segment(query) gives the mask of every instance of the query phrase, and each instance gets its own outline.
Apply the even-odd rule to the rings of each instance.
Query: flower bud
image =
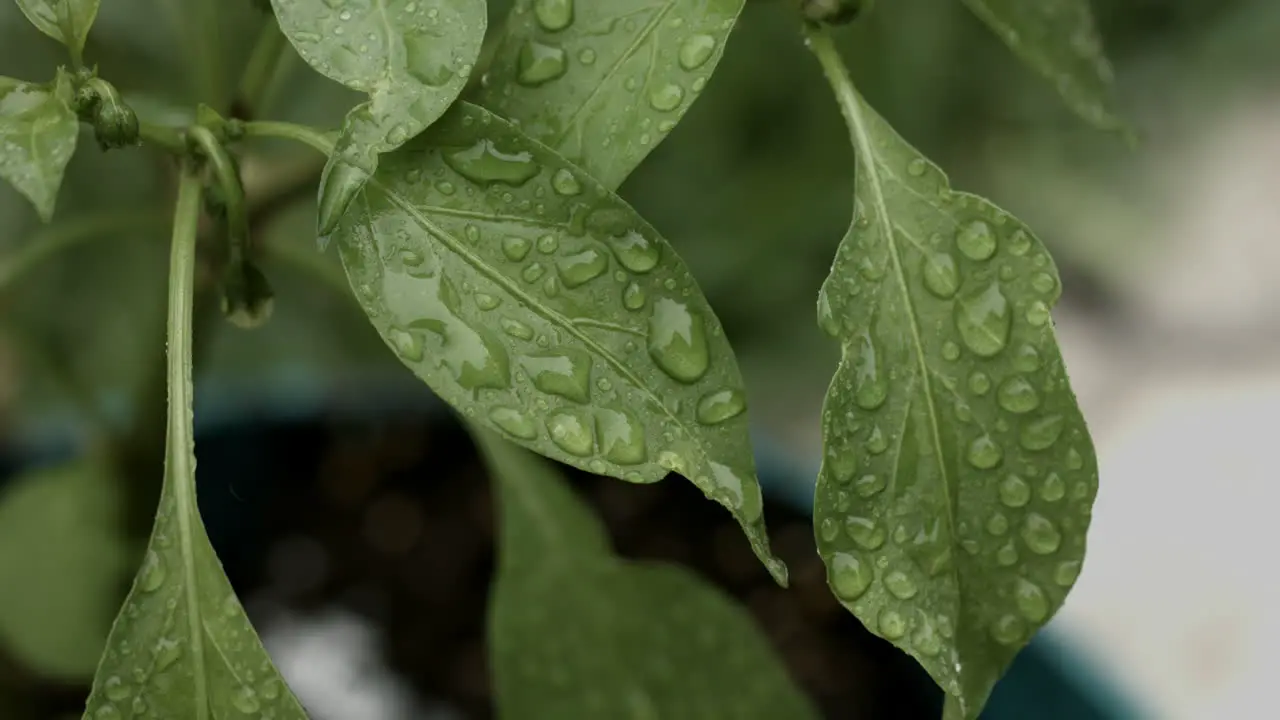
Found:
[[[840,25],[849,23],[873,5],[873,0],[800,0],[801,12],[805,19],[810,22],[828,25]]]

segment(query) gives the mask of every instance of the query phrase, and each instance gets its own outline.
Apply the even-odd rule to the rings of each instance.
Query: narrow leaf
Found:
[[[625,561],[613,555],[602,527],[549,464],[485,430],[473,432],[484,451],[498,487],[501,526],[498,573],[489,611],[491,658],[499,711],[506,718],[697,718],[721,717],[801,720],[819,717],[803,693],[795,686],[751,616],[735,602],[681,567],[657,563]]]
[[[1020,57],[1038,73],[1052,82],[1071,110],[1096,127],[1107,130],[1126,130],[1127,126],[1112,109],[1113,70],[1105,55],[1088,0],[964,0],[967,6],[979,17]]]
[[[65,168],[74,153],[79,129],[77,116],[69,105],[70,90],[64,74],[60,73],[54,90],[0,76],[0,175],[33,203],[42,221],[50,221]]]
[[[680,472],[733,513],[772,572],[782,581],[786,568],[769,553],[750,443],[741,375],[720,324],[688,270],[669,244],[616,195],[549,149],[482,108],[462,102],[418,140],[385,157],[378,172],[335,234],[353,289],[378,331],[404,362],[450,404],[528,448],[589,471],[638,482],[655,482],[671,471]]]
[[[841,341],[842,359],[825,400],[822,421],[825,450],[814,509],[818,543],[834,593],[867,627],[914,656],[951,697],[956,717],[976,718],[992,687],[1022,646],[1059,608],[1079,573],[1098,475],[1093,446],[1064,369],[1049,313],[1061,291],[1053,261],[1025,225],[983,198],[951,190],[943,173],[903,140],[857,95],[827,35],[814,33],[810,39],[837,91],[857,156],[855,216],[820,295],[820,325]]]
[[[74,682],[92,677],[108,634],[121,587],[128,571],[127,549],[122,532],[118,490],[106,464],[84,459],[39,469],[10,480],[0,498],[0,589],[0,643],[7,653],[42,675]]]
[[[16,0],[18,6],[31,23],[43,33],[67,46],[77,58],[82,51],[88,34],[96,18],[99,6],[99,0]]]
[[[333,4],[330,0],[271,0],[282,30],[307,63],[324,75],[348,87],[369,94],[369,100],[352,109],[346,117],[336,151],[331,160],[321,192],[321,233],[327,235],[378,164],[378,155],[395,149],[437,120],[461,93],[477,60],[486,29],[487,13],[485,0],[366,0]]]
[[[197,214],[199,210],[200,185],[191,175],[184,175],[179,189],[171,263],[168,356],[169,403],[165,477],[154,529],[141,567],[109,637],[84,714],[85,720],[158,718],[194,718],[202,720],[245,717],[271,717],[279,720],[306,719],[305,713],[275,669],[248,620],[210,544],[197,507],[192,413],[191,334]]]
[[[554,149],[613,190],[673,128],[701,91],[715,68],[745,0],[613,0],[604,3],[581,0],[515,0],[478,102],[512,121],[533,138]]]

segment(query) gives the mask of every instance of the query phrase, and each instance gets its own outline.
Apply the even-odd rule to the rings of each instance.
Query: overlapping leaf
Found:
[[[0,76],[0,175],[31,201],[44,222],[51,219],[65,168],[74,153],[79,130],[77,117],[69,104],[71,90],[65,75],[61,71],[52,89]]]
[[[377,329],[405,363],[447,401],[481,423],[538,452],[590,471],[638,482],[656,482],[669,471],[680,472],[733,513],[772,572],[781,579],[786,568],[769,553],[748,430],[741,376],[721,326],[688,270],[667,242],[616,195],[550,150],[482,108],[461,102],[419,139],[384,157],[378,172],[335,233],[352,286]]]
[[[1037,72],[1052,82],[1069,107],[1087,121],[1100,128],[1118,130],[1127,127],[1112,108],[1111,88],[1113,81],[1112,68],[1104,53],[1088,0],[964,0],[967,6],[994,30],[1011,49]]]
[[[346,119],[336,151],[326,169],[321,192],[321,228],[326,234],[378,164],[378,155],[400,146],[439,118],[462,91],[474,67],[486,29],[487,15],[485,0],[271,0],[282,30],[302,57],[316,70],[341,84],[369,94],[369,100],[352,109]]]
[[[1066,376],[1049,313],[1061,291],[1052,259],[1022,223],[982,198],[950,190],[942,172],[911,147],[857,95],[825,35],[813,39],[846,114],[857,158],[855,216],[821,292],[819,318],[827,332],[841,341],[842,359],[825,401],[822,418],[825,453],[816,492],[815,517],[818,543],[834,594],[871,629],[914,656],[949,694],[948,717],[976,718],[992,687],[1021,647],[1057,611],[1080,571],[1098,474],[1092,443]]]
[[[639,717],[700,719],[718,717],[802,720],[818,716],[805,696],[793,683],[748,612],[683,568],[664,564],[629,562],[613,556],[601,525],[548,464],[486,430],[473,432],[487,457],[498,491],[501,525],[498,573],[488,616],[497,706],[505,717],[575,719]]]
[[[745,0],[612,0],[606,3],[583,0],[516,0],[479,96],[479,103],[518,124],[524,132],[562,154],[609,188],[615,190],[646,155],[670,132],[703,88],[718,61]]]
[[[69,47],[77,57],[82,52],[88,33],[96,18],[99,6],[99,0],[16,0],[18,6],[34,26],[45,34]]]

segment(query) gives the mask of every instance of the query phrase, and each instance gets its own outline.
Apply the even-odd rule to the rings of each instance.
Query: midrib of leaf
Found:
[[[881,181],[879,160],[867,131],[860,99],[846,68],[826,31],[817,30],[808,32],[808,39],[835,93],[848,125],[851,140],[856,150],[856,160],[864,168],[880,225],[888,243],[896,277],[907,311],[912,342],[929,421],[933,448],[944,490],[946,520],[949,538],[954,536],[954,513],[951,480],[943,454],[940,429],[930,381],[931,372],[927,362],[916,312],[896,241],[897,229],[891,219]],[[961,583],[960,573],[956,570],[953,574],[958,588]],[[909,419],[910,401],[906,409]]]
[[[396,51],[396,44],[393,40],[394,32],[392,24],[387,12],[386,0],[375,0],[377,9],[384,32],[387,51],[386,55],[385,76],[389,82],[393,74],[394,62]],[[375,88],[372,92],[382,92],[391,88]]]

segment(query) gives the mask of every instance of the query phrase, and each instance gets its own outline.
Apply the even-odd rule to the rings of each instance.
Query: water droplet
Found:
[[[281,686],[279,681],[271,678],[269,678],[260,685],[259,691],[263,697],[269,701],[273,701],[279,698],[281,693]]]
[[[586,422],[580,414],[568,411],[561,411],[550,415],[545,423],[552,440],[559,448],[572,455],[584,458],[592,452],[594,445],[594,438],[590,423]]]
[[[644,305],[646,300],[646,296],[644,290],[637,284],[633,282],[627,285],[624,289],[622,296],[622,300],[624,307],[633,311],[641,309]]]
[[[865,550],[875,550],[881,547],[886,539],[886,534],[884,529],[872,519],[854,516],[846,518],[845,525],[846,532],[852,540]]]
[[[594,49],[590,48],[584,48],[579,52],[578,57],[579,62],[586,66],[590,66],[596,61],[597,55]]]
[[[990,226],[985,221],[977,220],[968,223],[957,232],[956,239],[957,246],[965,256],[975,261],[985,261],[994,255],[997,247],[996,237]]]
[[[120,712],[116,709],[114,705],[101,705],[94,714],[95,720],[120,720],[121,716]]]
[[[610,408],[602,408],[597,411],[596,422],[602,452],[609,461],[619,465],[634,465],[645,461],[646,455],[646,443],[644,430],[639,420],[628,411]]]
[[[943,644],[932,626],[926,622],[920,624],[912,635],[911,642],[913,646],[919,654],[928,657],[935,657],[940,654]]]
[[[884,370],[879,362],[876,344],[869,332],[863,332],[858,338],[855,358],[853,363],[855,400],[858,405],[865,410],[874,410],[882,406],[887,397],[888,388]]]
[[[998,404],[1005,410],[1017,414],[1027,413],[1039,407],[1039,398],[1032,384],[1024,377],[1015,375],[1008,378],[999,386],[997,393]]]
[[[539,262],[534,262],[524,268],[521,274],[521,276],[526,283],[534,283],[541,279],[545,273],[545,268]]]
[[[1037,585],[1023,578],[1017,578],[1014,594],[1016,604],[1023,616],[1029,621],[1034,624],[1042,623],[1049,615],[1049,602],[1043,590]]]
[[[1081,562],[1077,560],[1069,560],[1059,564],[1055,570],[1054,581],[1061,587],[1069,587],[1074,584],[1079,574],[1081,567]]]
[[[820,522],[819,529],[820,536],[824,542],[829,543],[833,542],[839,534],[839,526],[835,518],[827,517]]]
[[[1066,464],[1069,469],[1078,470],[1083,467],[1083,459],[1079,452],[1073,447],[1068,450],[1066,458]]]
[[[424,356],[423,342],[420,336],[402,328],[392,326],[387,329],[386,337],[395,352],[405,361],[413,363],[420,362]]]
[[[913,597],[917,594],[918,590],[915,584],[906,573],[899,570],[893,570],[886,575],[883,580],[885,586],[889,591],[893,595],[900,600],[907,600]]]
[[[907,623],[905,618],[897,611],[891,608],[885,608],[880,611],[878,618],[878,627],[880,635],[891,641],[899,639],[905,635],[907,628]]]
[[[104,692],[108,699],[115,702],[123,701],[131,695],[131,689],[121,677],[113,675],[106,679],[103,685]]]
[[[578,403],[587,403],[590,398],[590,383],[591,361],[590,356],[584,351],[572,348],[565,348],[559,351],[529,355],[521,358],[521,365],[529,376],[536,388],[542,392],[562,397]]]
[[[684,97],[684,88],[677,84],[667,83],[652,89],[649,96],[649,104],[656,110],[663,112],[669,112],[679,107]]]
[[[986,528],[989,533],[996,536],[1001,536],[1008,532],[1009,526],[1007,517],[1002,513],[996,512],[987,520]]]
[[[566,168],[561,168],[555,172],[552,178],[552,186],[556,193],[563,196],[576,196],[582,192],[582,187],[579,181],[573,173]]]
[[[528,40],[521,48],[517,63],[517,80],[520,84],[531,87],[541,85],[562,76],[567,68],[567,61],[565,52],[562,48]]]
[[[609,237],[607,242],[621,265],[632,272],[642,274],[651,271],[658,263],[661,253],[660,246],[636,230],[631,230],[623,234]]]
[[[958,271],[954,258],[949,253],[928,253],[921,259],[921,271],[925,287],[932,294],[941,299],[948,299],[954,296],[960,286]]]
[[[927,169],[927,162],[921,158],[915,158],[908,163],[907,169],[910,176],[915,177],[920,177],[924,175]]]
[[[1047,449],[1053,446],[1061,435],[1065,422],[1063,416],[1058,414],[1049,414],[1041,417],[1022,425],[1019,440],[1023,448],[1030,451],[1039,451]]]
[[[1023,641],[1026,631],[1024,623],[1021,619],[1011,614],[1002,616],[991,624],[990,631],[992,638],[1001,644],[1009,646],[1016,645]]]
[[[401,308],[391,307],[393,314],[413,317],[408,329],[424,329],[439,337],[439,345],[432,350],[432,361],[447,368],[460,386],[474,392],[482,388],[504,389],[510,384],[509,362],[504,343],[486,326],[468,324],[458,316],[461,303],[457,291],[447,278],[415,279],[404,275],[386,274],[383,280],[387,296],[393,304],[404,303]],[[396,337],[388,330],[387,337],[397,349],[414,350],[410,344],[401,345],[404,336]],[[415,333],[404,333],[414,336],[417,351],[401,357],[422,356],[422,342]]]
[[[869,587],[875,572],[858,556],[848,553],[834,553],[829,562],[829,584],[837,597],[844,602],[854,602],[863,595]]]
[[[142,567],[139,573],[139,588],[145,592],[154,592],[162,586],[167,576],[165,564],[162,557],[153,550],[147,550]]]
[[[555,252],[559,246],[559,241],[554,234],[545,234],[538,238],[536,245],[539,252],[545,254],[550,254]]]
[[[1008,507],[1017,509],[1024,506],[1030,501],[1031,489],[1027,482],[1017,475],[1011,473],[1001,480],[998,491],[1001,502]]]
[[[536,19],[543,29],[549,32],[557,32],[567,27],[573,22],[574,14],[574,0],[536,0],[534,4],[534,11]]]
[[[1047,273],[1039,272],[1032,277],[1031,283],[1032,287],[1036,292],[1047,295],[1053,291],[1056,287],[1057,283],[1053,276]]]
[[[873,455],[877,455],[883,453],[888,447],[888,439],[878,423],[872,425],[864,446],[867,452]]]
[[[242,686],[234,691],[231,696],[231,704],[239,711],[245,714],[251,714],[256,713],[260,710],[261,706],[256,693],[252,688]]]
[[[500,304],[500,299],[495,296],[485,293],[476,293],[474,297],[477,307],[485,312],[497,308]]]
[[[1041,327],[1047,323],[1050,317],[1050,312],[1048,307],[1043,301],[1037,300],[1029,305],[1025,313],[1025,317],[1028,323],[1034,327]]]
[[[167,638],[163,638],[157,641],[154,651],[154,660],[153,660],[155,672],[162,672],[176,663],[180,658],[182,651],[181,645],[178,641]]]
[[[1011,540],[997,550],[996,555],[997,562],[1000,566],[1007,567],[1014,565],[1018,561],[1019,557],[1016,549]]]
[[[679,63],[684,70],[691,71],[698,69],[708,61],[716,48],[717,42],[714,37],[704,34],[694,34],[685,40],[680,47],[678,54]]]
[[[960,352],[958,345],[951,341],[945,341],[942,347],[942,354],[944,358],[949,361],[954,361],[959,358]]]
[[[969,445],[967,455],[968,462],[975,468],[984,470],[994,468],[1002,461],[1003,451],[1000,445],[987,433],[974,438]]]
[[[677,381],[688,384],[695,382],[704,375],[709,365],[709,355],[704,325],[700,316],[684,304],[667,298],[660,298],[654,302],[649,320],[647,345],[650,356],[665,373]]]
[[[1059,501],[1064,497],[1066,492],[1065,483],[1057,473],[1050,472],[1040,484],[1040,497],[1045,501],[1051,503]]]
[[[500,327],[509,336],[522,340],[531,340],[534,335],[533,330],[527,325],[517,320],[509,318],[502,318],[500,321]]]
[[[450,168],[471,182],[483,185],[498,183],[514,186],[521,186],[539,173],[541,167],[534,161],[531,152],[525,151],[510,153],[499,150],[491,139],[483,139],[468,148],[443,153],[443,159]]]
[[[977,395],[985,395],[990,389],[991,385],[991,381],[988,375],[980,371],[976,371],[969,376],[968,386],[971,392]]]
[[[405,70],[411,76],[426,85],[437,87],[444,85],[456,76],[452,68],[452,45],[429,33],[406,33],[403,37],[405,52]]]
[[[531,248],[531,244],[529,240],[523,237],[510,236],[503,238],[502,245],[502,250],[507,259],[513,262],[519,262],[524,260],[527,256]]]
[[[606,255],[594,248],[589,247],[579,252],[564,256],[557,261],[557,270],[560,278],[566,288],[576,288],[583,285],[604,273],[608,266],[608,260]]]
[[[1022,532],[1022,537],[1029,549],[1038,554],[1043,555],[1051,554],[1059,549],[1061,542],[1061,536],[1056,526],[1047,518],[1035,512],[1030,512],[1025,516]]]
[[[998,285],[993,283],[981,292],[958,300],[955,305],[955,323],[963,342],[969,350],[982,357],[994,357],[1006,347],[1011,327],[1011,318],[1009,304]]]
[[[741,414],[746,408],[745,395],[737,389],[727,388],[704,394],[699,400],[696,410],[696,418],[698,422],[707,425],[717,425]]]
[[[884,490],[885,486],[885,482],[881,476],[869,473],[863,475],[857,479],[854,484],[855,493],[864,499],[872,497]]]
[[[1010,236],[1008,246],[1009,252],[1015,256],[1020,257],[1026,254],[1031,246],[1031,239],[1028,233],[1024,230],[1018,229]]]
[[[848,450],[842,451],[831,448],[828,453],[824,466],[829,464],[837,482],[843,485],[849,483],[853,478],[858,466],[858,457]]]

